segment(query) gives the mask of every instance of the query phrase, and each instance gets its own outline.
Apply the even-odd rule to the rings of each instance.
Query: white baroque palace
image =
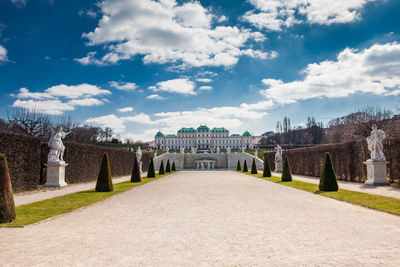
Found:
[[[242,135],[236,134],[229,135],[229,131],[223,127],[210,129],[205,125],[200,125],[197,129],[191,128],[182,128],[175,134],[164,134],[160,131],[155,134],[155,148],[160,150],[169,149],[177,150],[183,148],[187,150],[191,149],[193,147],[201,150],[208,149],[227,149],[228,147],[232,149],[241,149],[244,147],[247,149],[252,148],[254,144],[258,141],[259,137],[253,136],[246,130]]]

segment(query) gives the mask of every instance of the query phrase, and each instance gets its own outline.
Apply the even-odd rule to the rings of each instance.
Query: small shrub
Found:
[[[251,174],[257,174],[258,173],[256,163],[254,157],[253,159],[251,169]]]
[[[246,160],[244,160],[243,168],[243,172],[248,172],[248,169]]]
[[[5,223],[10,222],[16,219],[16,213],[15,206],[12,189],[11,181],[8,166],[7,160],[5,155],[0,153],[0,223]]]
[[[237,163],[237,168],[236,169],[237,171],[241,171],[241,165],[239,159]]]
[[[320,178],[319,189],[322,191],[338,191],[338,188],[339,189],[336,175],[331,159],[330,154],[326,151],[323,164]]]
[[[111,172],[110,168],[109,157],[107,153],[104,153],[97,181],[95,190],[98,192],[110,192],[114,190],[114,188],[111,177]]]
[[[170,163],[169,159],[168,158],[165,170],[165,172],[170,173],[171,172]]]
[[[292,176],[289,164],[287,157],[285,159],[283,168],[281,181],[283,182],[287,182],[292,181]]]
[[[172,163],[171,171],[176,171],[176,169],[175,162]]]
[[[165,174],[164,165],[162,160],[160,166],[159,170],[159,174],[161,175]]]
[[[155,171],[153,158],[151,158],[150,161],[148,170],[147,174],[147,178],[155,178]]]
[[[141,176],[139,163],[136,158],[135,159],[132,172],[131,177],[131,182],[141,182]]]
[[[272,176],[269,162],[268,157],[265,157],[264,164],[263,173],[263,177],[270,177]]]

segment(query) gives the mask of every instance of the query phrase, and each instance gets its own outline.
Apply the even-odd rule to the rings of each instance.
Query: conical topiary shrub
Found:
[[[176,169],[175,162],[172,163],[171,171],[176,171]]]
[[[6,156],[0,153],[0,223],[6,223],[15,220],[16,216],[15,204],[14,202],[11,181],[7,161]]]
[[[272,175],[271,176],[271,171],[269,161],[267,156],[266,155],[264,162],[263,177],[271,177]]]
[[[153,158],[150,159],[149,168],[147,174],[147,178],[155,178],[155,171]]]
[[[258,173],[256,163],[254,157],[253,159],[251,169],[251,174],[257,174]]]
[[[239,159],[237,163],[237,168],[236,169],[237,171],[241,171],[241,165]]]
[[[161,162],[159,170],[159,173],[160,175],[165,174],[164,165],[162,160]]]
[[[114,189],[111,177],[111,173],[109,161],[109,157],[107,153],[104,153],[97,181],[95,190],[98,192],[110,192],[114,190]]]
[[[133,168],[131,176],[131,182],[141,182],[141,175],[140,170],[139,163],[135,157],[134,165],[133,163]]]
[[[170,163],[169,159],[168,158],[165,170],[165,172],[170,173],[171,172]]]
[[[322,191],[338,191],[338,188],[339,190],[336,174],[331,160],[330,153],[326,152],[323,163],[322,170],[320,178],[319,189]]]
[[[243,172],[248,172],[248,169],[246,160],[244,160],[243,168]]]
[[[289,163],[287,158],[286,156],[284,163],[282,174],[281,181],[283,182],[287,182],[292,181],[292,177],[290,168]]]

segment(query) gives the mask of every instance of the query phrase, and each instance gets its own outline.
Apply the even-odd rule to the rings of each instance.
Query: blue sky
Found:
[[[330,119],[344,115],[366,105],[377,105],[391,109],[400,101],[400,1],[394,0],[275,0],[221,1],[125,0],[79,1],[45,0],[0,0],[0,116],[6,118],[7,108],[20,107],[39,110],[52,115],[69,115],[79,122],[111,127],[123,138],[150,140],[159,129],[172,134],[182,127],[196,127],[201,123],[213,127],[226,127],[233,133],[241,133],[246,130],[258,135],[268,130],[274,130],[277,121],[288,115],[295,126],[306,121],[308,115],[326,123]]]

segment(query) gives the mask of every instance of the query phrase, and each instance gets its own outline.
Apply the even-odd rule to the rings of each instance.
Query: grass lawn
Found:
[[[114,184],[114,192],[96,192],[94,189],[85,191],[78,192],[45,200],[23,205],[16,207],[17,217],[15,221],[8,223],[0,224],[0,226],[24,226],[45,220],[46,219],[65,213],[70,212],[77,209],[127,191],[138,186],[154,181],[175,172],[173,172],[162,175],[157,174],[155,178],[150,178],[142,177],[142,182],[138,183],[133,183],[129,181]]]
[[[384,196],[376,195],[354,191],[340,189],[336,192],[329,192],[319,191],[319,187],[317,184],[313,184],[294,180],[290,182],[281,182],[281,178],[275,176],[266,178],[262,177],[262,173],[256,174],[252,174],[249,172],[243,174],[245,174],[273,182],[292,187],[313,193],[347,202],[382,211],[397,215],[400,215],[400,199],[392,198]]]

